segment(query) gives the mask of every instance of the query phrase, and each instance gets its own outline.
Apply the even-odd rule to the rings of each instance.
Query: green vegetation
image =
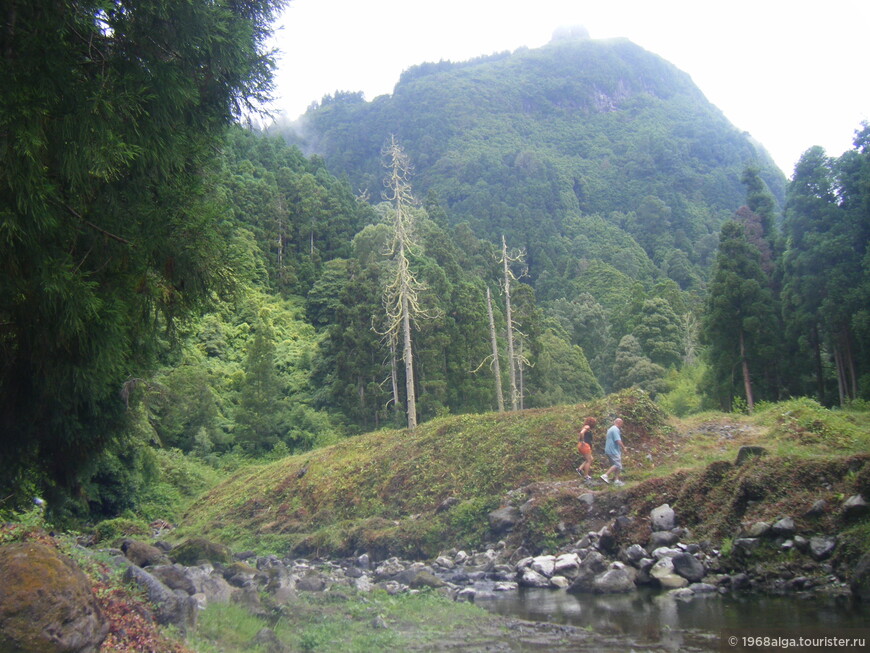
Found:
[[[420,425],[413,431],[382,431],[361,436],[335,446],[245,470],[209,492],[186,513],[180,534],[199,532],[241,548],[309,554],[351,555],[361,549],[380,557],[396,555],[428,557],[453,546],[480,548],[489,538],[487,514],[504,503],[510,491],[555,481],[576,480],[576,432],[585,416],[594,416],[605,426],[616,413],[625,419],[624,438],[628,447],[626,474],[630,496],[654,505],[680,497],[688,518],[690,504],[696,525],[720,537],[729,536],[723,525],[732,525],[737,498],[723,499],[741,488],[771,486],[762,493],[772,501],[757,510],[785,510],[786,505],[804,506],[793,514],[803,514],[821,485],[807,480],[823,478],[847,492],[863,491],[860,478],[849,477],[848,467],[870,449],[870,413],[826,409],[808,400],[762,405],[753,417],[707,412],[681,420],[668,419],[643,392],[630,391],[583,405],[500,414],[440,418]],[[557,525],[587,518],[576,510],[576,488],[567,484],[541,496],[527,516],[525,542],[549,549],[564,538]],[[742,445],[761,445],[770,453],[760,464],[731,468]],[[452,496],[461,501],[448,510],[438,510],[441,503]],[[715,489],[723,505],[706,496]]]
[[[302,137],[276,126],[264,134],[232,124],[239,104],[269,91],[268,57],[259,56],[276,1],[211,16],[213,5],[196,1],[178,19],[185,29],[166,34],[160,2],[141,9],[142,25],[98,3],[52,5],[57,13],[21,6],[14,40],[9,55],[25,63],[3,82],[0,126],[31,150],[3,149],[3,262],[0,266],[0,413],[5,435],[0,453],[11,464],[0,483],[0,511],[24,511],[36,495],[48,498],[47,518],[57,526],[101,522],[107,536],[156,519],[180,521],[195,498],[210,490],[226,516],[238,511],[239,523],[192,509],[192,523],[259,550],[352,550],[362,541],[382,550],[433,551],[445,529],[471,545],[486,537],[479,520],[515,486],[571,475],[576,410],[588,410],[605,421],[618,411],[654,451],[634,464],[636,478],[651,479],[662,466],[716,461],[722,444],[701,437],[671,448],[661,409],[685,419],[713,407],[756,413],[784,456],[802,447],[844,453],[867,441],[849,421],[818,430],[816,411],[868,400],[867,233],[868,127],[858,132],[854,150],[835,160],[811,148],[788,187],[765,153],[726,121],[682,72],[627,41],[566,40],[462,63],[425,64],[405,72],[393,95],[366,102],[357,94],[336,94],[310,110]],[[405,209],[416,232],[402,262],[419,291],[413,343],[397,348],[383,316],[397,203],[378,202],[384,174],[379,154],[389,134],[395,134],[416,172]],[[526,412],[497,414],[493,350],[508,388],[507,332],[516,340],[517,392]],[[501,238],[512,255],[510,326],[499,258]],[[177,47],[180,57],[151,79],[148,58]],[[37,81],[51,78],[77,100],[65,109]],[[812,394],[820,402],[770,413],[769,402]],[[277,495],[266,503],[244,481],[258,474]],[[212,17],[230,37],[204,41],[213,51],[188,46],[212,31]],[[42,33],[67,33],[39,58]],[[417,521],[449,496],[460,501],[450,510]],[[105,66],[91,65],[82,48],[108,52]],[[142,46],[144,53],[129,70],[122,52]],[[493,331],[487,315],[487,292],[493,296]],[[410,436],[399,427],[417,422],[422,430]]]
[[[661,438],[665,417],[642,391],[628,391],[581,406],[528,410],[521,413],[492,413],[441,418],[422,424],[412,431],[379,431],[267,465],[246,468],[205,494],[185,515],[179,535],[198,533],[244,548],[305,552],[331,552],[349,555],[358,547],[379,555],[396,552],[426,557],[435,554],[446,545],[479,546],[486,540],[486,514],[499,505],[507,491],[539,481],[576,477],[576,434],[586,416],[594,416],[605,425],[617,414],[627,419],[626,437],[644,442]],[[450,496],[462,502],[449,511],[435,512],[439,505]]]
[[[261,650],[253,646],[254,638],[262,628],[270,627],[280,642],[294,651],[310,651],[364,653],[377,650],[420,650],[442,643],[444,635],[461,626],[464,635],[473,639],[476,626],[492,619],[484,610],[465,602],[454,602],[432,592],[391,596],[380,590],[365,595],[364,601],[351,590],[339,593],[302,595],[294,602],[292,611],[283,612],[277,619],[252,616],[244,607],[232,604],[210,605],[200,617],[196,632],[189,639],[191,646],[201,653]]]

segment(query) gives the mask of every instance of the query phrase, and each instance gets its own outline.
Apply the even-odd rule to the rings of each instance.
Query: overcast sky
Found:
[[[312,103],[337,90],[363,91],[367,100],[391,92],[402,71],[420,62],[446,60],[458,61],[524,46],[535,48],[547,43],[558,26],[583,25],[593,39],[625,37],[666,59],[689,74],[711,102],[721,109],[732,123],[761,142],[788,177],[801,154],[812,145],[821,145],[834,157],[851,147],[854,132],[862,120],[870,120],[870,83],[867,76],[870,3],[866,0],[644,0],[351,0],[292,0],[279,23],[274,43],[279,52],[275,109],[294,119]]]

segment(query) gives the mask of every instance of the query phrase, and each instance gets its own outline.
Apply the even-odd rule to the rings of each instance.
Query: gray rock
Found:
[[[856,494],[847,499],[843,505],[843,518],[847,520],[858,519],[870,512],[870,506],[861,494]]]
[[[699,582],[705,575],[705,570],[704,565],[693,556],[687,553],[682,553],[673,557],[672,561],[674,572],[691,582]]]
[[[395,576],[405,570],[405,566],[396,557],[392,557],[377,566],[375,570],[375,577],[378,581],[394,577]]]
[[[310,571],[296,582],[296,589],[309,592],[321,592],[325,590],[327,586],[327,581],[323,576],[316,572]]]
[[[532,570],[548,578],[552,577],[554,575],[555,567],[555,556],[540,556],[535,558],[530,566]]]
[[[796,549],[800,552],[804,554],[809,554],[809,540],[800,535],[796,535],[793,539],[794,545]]]
[[[557,575],[550,578],[550,586],[555,589],[567,589],[571,585],[571,581],[567,577]]]
[[[820,499],[815,502],[805,514],[805,516],[812,518],[820,517],[826,513],[828,509],[827,503],[824,500]]]
[[[829,536],[815,536],[810,538],[809,547],[810,556],[815,560],[820,561],[827,559],[832,555],[836,546],[836,538]]]
[[[668,531],[672,529],[676,526],[676,516],[672,508],[668,504],[664,504],[650,511],[650,517],[653,531]]]
[[[599,551],[590,551],[582,560],[580,566],[580,572],[590,572],[594,574],[602,573],[604,571],[608,568],[608,563],[604,556]]]
[[[669,530],[667,531],[655,531],[651,533],[648,544],[648,548],[651,550],[661,547],[667,547],[672,546],[678,542],[679,538],[676,534]]]
[[[593,582],[593,589],[595,593],[602,594],[623,593],[631,591],[635,589],[634,576],[626,569],[611,569],[596,577]]]
[[[135,565],[130,565],[124,573],[124,580],[135,584],[145,591],[147,598],[156,608],[155,619],[159,625],[175,625],[184,633],[188,627],[195,625],[197,612],[197,602],[185,593],[179,590],[171,590],[150,573]]]
[[[870,602],[870,553],[865,553],[859,560],[852,574],[852,578],[850,584],[850,588],[853,596],[864,602]]]
[[[464,601],[469,602],[473,602],[478,592],[473,588],[464,588],[458,592],[456,596],[456,600],[461,602]]]
[[[633,544],[626,549],[623,554],[624,559],[636,566],[639,561],[646,557],[647,553],[644,548],[637,544]]]
[[[522,515],[518,509],[512,506],[508,506],[494,511],[489,514],[489,522],[491,531],[495,534],[500,534],[508,532],[513,529],[518,522],[522,519]]]
[[[519,578],[519,584],[525,587],[540,588],[548,587],[550,585],[549,578],[531,569],[526,569]]]
[[[413,575],[407,581],[399,580],[413,589],[432,588],[437,588],[444,587],[448,584],[429,570],[424,569],[412,572],[405,572]]]
[[[790,517],[786,517],[779,520],[772,525],[771,530],[772,534],[777,537],[790,537],[794,535],[796,531],[794,520]]]
[[[766,522],[760,521],[752,524],[746,529],[745,536],[749,538],[758,538],[767,536],[771,530],[771,525]]]
[[[580,557],[575,553],[567,553],[557,557],[554,563],[554,574],[565,576],[572,578],[576,576],[579,571],[580,563]]]
[[[675,572],[673,558],[669,557],[662,557],[651,567],[649,572],[650,576],[658,581],[663,588],[670,589],[676,589],[688,586],[689,581]]]
[[[196,593],[197,589],[187,568],[181,565],[158,565],[149,569],[149,572],[169,588],[173,590],[180,590],[190,595]]]
[[[751,556],[757,550],[760,545],[760,540],[757,538],[738,538],[733,541],[733,551],[735,555],[746,557]]]
[[[683,553],[681,550],[675,548],[665,547],[659,547],[651,552],[651,555],[654,559],[658,560],[665,557],[672,558]]]
[[[578,499],[580,502],[590,507],[594,504],[595,498],[594,493],[588,492],[579,496]]]
[[[718,588],[714,585],[707,583],[699,583],[690,583],[689,589],[693,591],[696,594],[709,594],[718,592]]]

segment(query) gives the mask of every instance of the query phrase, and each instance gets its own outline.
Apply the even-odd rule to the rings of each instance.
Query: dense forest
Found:
[[[248,104],[269,94],[270,64],[263,44],[278,3],[262,1],[219,12],[211,3],[188,3],[189,14],[169,21],[165,3],[129,3],[136,11],[113,11],[98,3],[12,3],[17,25],[3,32],[4,70],[0,84],[0,346],[1,510],[15,509],[42,493],[58,519],[100,519],[160,504],[151,482],[159,468],[180,455],[217,468],[256,456],[277,456],[318,447],[374,429],[415,424],[441,415],[571,404],[637,385],[675,415],[715,408],[752,411],[757,402],[808,395],[829,406],[870,399],[870,126],[859,127],[852,150],[832,159],[818,146],[806,150],[788,183],[759,145],[733,127],[680,70],[627,41],[557,40],[545,47],[463,61],[422,64],[405,72],[391,95],[366,102],[359,93],[324,97],[295,125],[280,120],[263,131],[240,126]]]

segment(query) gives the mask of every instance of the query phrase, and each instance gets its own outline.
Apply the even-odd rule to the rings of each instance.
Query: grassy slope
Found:
[[[421,425],[414,431],[380,431],[267,465],[248,468],[208,492],[188,511],[178,535],[204,535],[233,545],[264,551],[349,555],[358,550],[383,555],[429,556],[452,545],[475,547],[487,539],[487,512],[504,504],[511,489],[526,488],[515,496],[517,505],[530,498],[533,507],[518,535],[538,548],[556,544],[613,516],[611,511],[627,501],[637,516],[666,500],[679,509],[693,528],[722,539],[744,518],[772,518],[771,514],[795,514],[821,497],[835,504],[850,492],[870,491],[870,465],[866,453],[870,448],[870,414],[830,412],[804,400],[772,406],[751,417],[711,414],[668,425],[663,414],[641,393],[627,391],[589,404],[501,414],[469,415],[444,418]],[[603,426],[616,414],[625,417],[627,488],[621,493],[607,487],[596,504],[599,514],[581,512],[576,496],[585,491],[572,469],[580,462],[575,447],[577,430],[585,415],[595,416]],[[731,464],[741,444],[763,444],[772,455],[738,469]],[[461,502],[446,512],[435,511],[448,496]],[[597,452],[602,448],[604,428],[599,426]],[[604,468],[603,455],[597,453],[596,468]],[[567,530],[558,523],[577,526]]]

